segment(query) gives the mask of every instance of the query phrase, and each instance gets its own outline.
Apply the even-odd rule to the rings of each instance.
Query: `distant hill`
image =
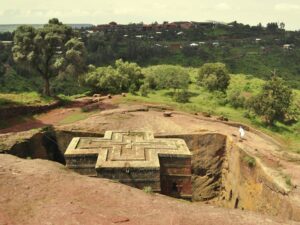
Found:
[[[17,29],[18,26],[25,25],[23,24],[0,24],[0,32],[12,32]],[[91,24],[66,24],[68,25],[75,29],[77,29],[89,27],[94,26]],[[45,24],[28,24],[26,25],[30,25],[36,28],[40,28]]]

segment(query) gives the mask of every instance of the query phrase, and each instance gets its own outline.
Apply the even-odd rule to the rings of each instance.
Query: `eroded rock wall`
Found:
[[[4,153],[12,154],[21,158],[43,159],[47,159],[53,161],[59,162],[63,164],[65,163],[64,157],[58,148],[56,138],[53,131],[44,131],[40,130],[40,131],[32,134],[23,139],[17,140],[15,142],[10,148],[4,150]]]
[[[247,154],[247,152],[237,146],[233,141],[228,138],[226,146],[226,157],[223,164],[222,177],[222,185],[220,195],[215,199],[214,203],[217,205],[230,208],[236,208],[249,210],[280,217],[296,220],[300,221],[300,209],[289,196],[289,194],[284,189],[280,187],[272,177],[266,173],[264,166],[258,160]],[[252,158],[255,161],[254,165],[247,161]]]
[[[220,134],[214,133],[207,133],[203,134],[174,135],[167,135],[163,137],[181,138],[184,139],[188,147],[192,153],[192,191],[193,189],[192,200],[195,201],[204,201],[212,199],[219,195],[222,183],[222,167],[225,155],[226,145],[226,136]]]
[[[292,195],[285,190],[270,173],[267,167],[254,157],[239,147],[232,139],[221,134],[211,133],[205,133],[203,134],[173,135],[163,136],[172,138],[174,137],[184,139],[193,154],[192,159],[192,170],[193,176],[192,180],[193,190],[193,201],[207,201],[211,204],[223,207],[254,211],[265,214],[293,220],[300,221],[300,205],[293,199]],[[255,161],[253,166],[253,161],[249,163],[249,159]]]

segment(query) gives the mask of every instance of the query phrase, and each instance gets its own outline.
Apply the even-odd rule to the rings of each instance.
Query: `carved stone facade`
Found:
[[[154,138],[153,134],[149,132],[118,132],[106,131],[104,138],[86,137],[81,137],[73,138],[66,151],[65,156],[67,167],[81,174],[111,179],[116,180],[122,183],[138,188],[151,187],[153,191],[175,197],[190,199],[192,193],[191,180],[191,154],[184,140],[180,139],[160,138]]]

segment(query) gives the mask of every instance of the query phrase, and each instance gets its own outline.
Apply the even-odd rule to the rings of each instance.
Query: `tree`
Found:
[[[0,42],[0,77],[4,74],[5,70],[4,66],[3,53],[5,49],[4,45]]]
[[[110,67],[100,67],[86,74],[84,78],[84,85],[90,88],[95,93],[120,93],[122,90],[122,77],[113,67],[109,66]]]
[[[175,93],[173,97],[175,101],[181,103],[185,103],[189,102],[189,91],[188,93],[187,89],[184,89],[180,90],[181,91]]]
[[[9,65],[10,52],[10,48],[5,46],[0,40],[0,78],[1,76],[1,75],[5,74],[8,63]]]
[[[230,78],[229,73],[227,69],[225,64],[221,63],[206,63],[200,68],[198,72],[198,76],[197,81],[198,79],[198,84],[203,86],[207,88],[208,90],[213,91],[217,90],[220,91],[225,91],[227,88],[229,84]]]
[[[285,23],[283,22],[281,22],[279,26],[280,26],[280,29],[284,30],[285,28]]]
[[[268,30],[273,33],[277,32],[279,27],[278,28],[278,23],[274,22],[270,22],[272,23],[268,23],[267,26],[267,30]]]
[[[174,67],[172,67],[168,68],[166,75],[165,73],[166,79],[166,88],[174,89],[174,91],[175,93],[177,89],[187,89],[190,81],[190,78],[188,72],[184,69],[180,67],[176,66]]]
[[[145,77],[146,77],[145,81],[149,86],[152,89],[174,89],[174,93],[177,89],[187,89],[190,81],[190,78],[188,73],[186,70],[179,66],[165,65],[160,65],[158,66],[154,66],[147,69],[145,73]]]
[[[231,105],[235,108],[244,107],[246,100],[246,98],[242,95],[242,91],[238,89],[234,88],[236,89],[231,89],[227,90],[227,99]]]
[[[293,101],[292,91],[289,87],[285,85],[284,81],[280,78],[274,75],[271,80],[267,81],[263,86],[262,90],[258,95],[253,97],[249,101],[248,106],[256,115],[263,116],[268,125],[273,125],[275,121],[283,121],[285,118]]]
[[[149,92],[149,86],[147,84],[143,84],[142,86],[141,84],[140,91],[141,96],[146,97],[148,96]]]
[[[141,72],[141,68],[135,63],[124,62],[121,60],[117,60],[114,67],[110,66],[106,67],[100,67],[96,69],[89,66],[90,71],[84,76],[84,84],[90,88],[95,92],[100,93],[120,93],[124,91],[131,91],[132,93],[139,90],[142,80],[143,76]]]
[[[144,77],[141,71],[141,68],[135,63],[125,62],[121,59],[115,61],[115,67],[119,75],[122,76],[122,80],[121,89],[124,91],[128,91],[128,90],[130,86],[135,86],[135,92],[137,89],[138,91],[141,85],[142,81],[142,80]]]
[[[13,57],[16,62],[21,63],[41,76],[44,81],[44,94],[50,97],[50,79],[56,76],[60,73],[63,72],[75,74],[82,73],[85,69],[85,48],[83,43],[77,38],[75,33],[72,28],[62,24],[58,19],[51,19],[48,24],[44,25],[43,28],[36,29],[31,26],[24,25],[17,28],[14,36]]]

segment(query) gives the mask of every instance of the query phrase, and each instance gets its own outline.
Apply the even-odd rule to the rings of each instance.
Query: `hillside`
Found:
[[[81,27],[79,34],[87,49],[87,65],[92,64],[96,66],[103,66],[112,65],[114,61],[121,58],[128,61],[133,61],[142,66],[146,66],[162,64],[171,64],[176,65],[198,67],[208,62],[222,62],[226,64],[232,73],[241,73],[250,74],[263,79],[268,79],[272,71],[276,70],[277,74],[284,78],[294,88],[300,88],[300,68],[298,63],[300,59],[300,32],[296,31],[289,31],[284,29],[284,24],[270,23],[265,27],[260,25],[252,26],[235,22],[227,24],[216,23],[186,22],[176,22],[165,24],[137,24],[119,25],[114,23],[90,27],[88,24],[70,25],[75,28]],[[0,32],[0,40],[9,41],[13,40],[12,34],[8,32]],[[6,62],[17,68],[7,56],[5,57],[0,57],[0,61]],[[14,29],[19,25],[11,25]],[[1,72],[1,62],[0,63],[0,74]]]
[[[17,28],[18,27],[24,24],[0,24],[0,33],[3,32],[1,33],[8,32],[14,32]],[[67,24],[73,28],[78,29],[87,27],[91,27],[93,25],[91,24]],[[42,24],[27,24],[30,25],[36,28],[40,28],[44,25]]]

